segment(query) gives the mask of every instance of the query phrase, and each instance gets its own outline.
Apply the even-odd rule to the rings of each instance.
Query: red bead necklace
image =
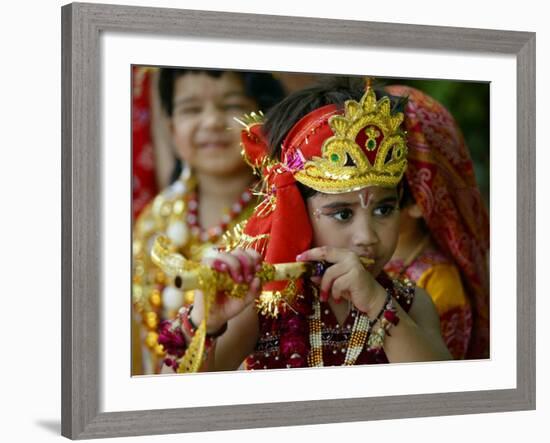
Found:
[[[195,191],[189,194],[188,201],[187,222],[191,228],[191,234],[203,242],[209,241],[214,242],[226,231],[229,224],[239,216],[250,201],[252,197],[252,192],[248,189],[242,193],[237,202],[234,203],[229,210],[229,212],[223,215],[221,223],[208,229],[204,229],[200,226],[198,210],[199,206],[198,193]]]

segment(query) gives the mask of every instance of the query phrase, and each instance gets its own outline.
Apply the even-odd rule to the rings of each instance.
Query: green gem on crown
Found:
[[[372,139],[369,139],[367,143],[367,147],[370,151],[371,150],[375,149],[376,145],[376,141]]]
[[[330,158],[332,162],[338,162],[339,160],[339,155],[335,153],[333,153]]]

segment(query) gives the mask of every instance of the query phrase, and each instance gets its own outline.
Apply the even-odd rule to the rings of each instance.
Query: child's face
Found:
[[[174,107],[171,122],[172,136],[178,155],[198,173],[220,176],[229,176],[246,172],[250,168],[243,162],[240,152],[240,125],[233,119],[256,109],[255,101],[246,96],[240,77],[236,73],[227,72],[217,79],[204,73],[188,73],[176,79],[174,90]]]
[[[307,206],[313,229],[313,247],[326,246],[349,249],[360,256],[373,259],[375,263],[369,267],[369,271],[376,277],[392,256],[396,246],[399,233],[399,218],[398,193],[396,189],[390,189],[374,186],[360,191],[338,194],[316,194],[307,200]]]

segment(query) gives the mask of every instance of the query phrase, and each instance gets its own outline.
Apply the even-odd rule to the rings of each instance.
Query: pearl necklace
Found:
[[[370,320],[367,315],[359,311],[352,307],[352,316],[356,316],[351,332],[343,366],[349,366],[354,365],[366,344],[368,351],[382,349],[385,337],[392,326],[397,325],[399,321],[392,297],[393,290],[386,289],[386,299],[383,307],[375,319]],[[322,334],[321,311],[320,301],[318,297],[314,297],[313,304],[313,314],[308,318],[309,326],[310,351],[308,357],[308,366],[313,367],[320,367],[324,366],[322,351]],[[373,332],[372,327],[378,323],[378,327]],[[406,302],[410,304],[410,299]]]
[[[309,318],[309,329],[310,351],[308,357],[308,367],[324,367],[322,351],[322,335],[321,312],[321,307],[319,298],[315,297],[313,301],[313,313]],[[371,325],[369,318],[364,313],[356,312],[354,324],[351,330],[351,335],[349,340],[345,358],[343,365],[348,366],[354,365],[358,357],[361,353],[367,340]]]

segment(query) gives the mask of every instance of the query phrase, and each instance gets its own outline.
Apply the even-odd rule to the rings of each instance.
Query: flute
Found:
[[[184,355],[178,361],[177,373],[190,372],[197,372],[202,364],[206,340],[206,327],[209,308],[215,300],[217,291],[225,291],[229,296],[243,298],[249,291],[248,285],[244,283],[235,283],[227,272],[219,272],[206,265],[187,260],[177,252],[167,237],[160,235],[155,239],[151,252],[152,260],[172,281],[175,286],[183,290],[199,289],[203,292],[205,306],[204,317],[192,338]],[[299,278],[305,276],[321,276],[330,264],[323,262],[305,262],[285,263],[272,265],[264,262],[254,276],[260,279],[261,285],[273,281],[288,281],[287,287],[280,291],[263,291],[256,300],[256,308],[264,315],[276,318],[279,314],[281,304],[289,306],[296,295],[296,288],[295,281]],[[370,259],[362,259],[365,267],[375,262]]]
[[[154,242],[151,253],[152,260],[165,274],[172,282],[175,287],[182,290],[202,289],[207,284],[215,284],[217,290],[229,291],[229,295],[243,298],[249,286],[243,283],[238,284],[233,281],[226,272],[219,272],[212,269],[208,266],[187,260],[180,254],[176,252],[167,236],[159,235]],[[263,262],[260,270],[254,275],[259,278],[262,286],[270,281],[278,281],[295,280],[302,277],[322,276],[330,264],[326,262],[297,262],[273,264]],[[371,259],[364,257],[359,257],[365,268],[375,262]]]

